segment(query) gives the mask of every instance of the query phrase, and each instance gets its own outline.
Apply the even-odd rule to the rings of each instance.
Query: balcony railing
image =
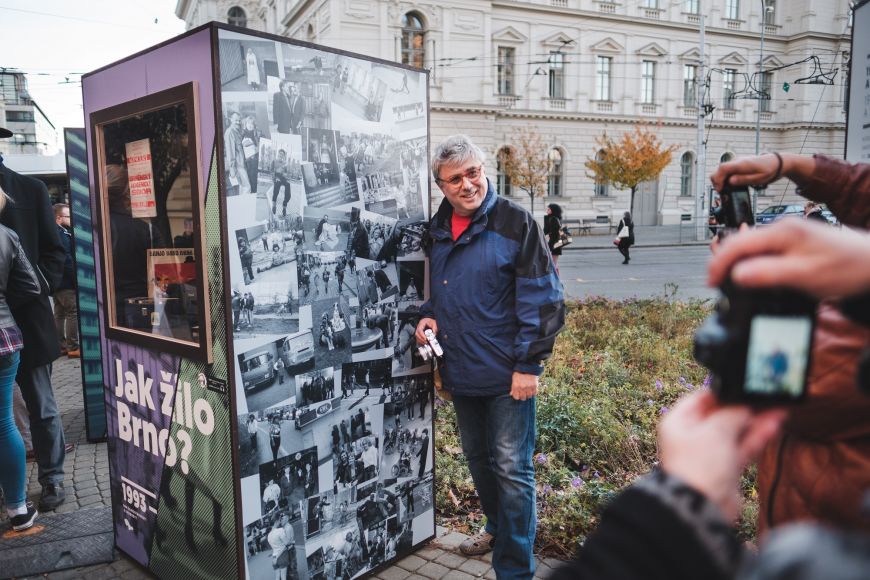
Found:
[[[551,5],[558,7],[561,7],[566,8],[568,5],[568,0],[551,0]]]
[[[726,27],[730,30],[741,30],[742,26],[742,21],[730,19],[726,19],[725,24],[726,22]]]
[[[596,107],[598,112],[613,112],[613,103],[609,101],[600,101],[596,103]]]
[[[657,105],[650,103],[641,104],[641,113],[643,114],[652,115],[656,114],[657,110]]]
[[[606,14],[616,14],[616,4],[611,2],[599,2],[599,12]]]
[[[519,97],[512,95],[499,95],[498,98],[499,105],[505,107],[511,107],[515,104]]]
[[[566,99],[562,98],[548,98],[549,108],[553,110],[566,110]]]
[[[662,9],[656,8],[642,8],[642,15],[646,18],[659,20],[663,11]]]
[[[729,120],[733,120],[736,119],[736,111],[734,110],[723,110],[722,113],[723,119]]]

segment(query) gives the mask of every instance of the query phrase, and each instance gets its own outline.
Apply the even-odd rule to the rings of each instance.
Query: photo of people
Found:
[[[338,57],[336,66],[341,68],[341,74],[338,93],[334,95],[333,102],[359,117],[369,121],[380,121],[384,102],[388,89],[387,84],[373,73],[371,63],[347,57]]]
[[[801,394],[805,386],[805,379],[812,334],[812,320],[807,317],[793,317],[769,315],[757,315],[752,318],[746,364],[746,378],[744,387],[746,392],[763,394],[776,393],[795,397]]]
[[[274,42],[260,39],[246,35],[237,35],[228,32],[222,34],[219,43],[222,58],[221,63],[221,88],[224,92],[265,91],[265,79],[267,74],[277,75],[277,63],[276,46]]]
[[[426,262],[422,260],[406,260],[397,262],[399,278],[399,301],[425,301],[428,297],[425,292],[425,270]]]
[[[399,294],[398,277],[395,263],[389,263],[381,261],[357,270],[357,276],[358,294],[360,303],[364,304],[368,303],[375,304],[388,299],[392,299]]]
[[[343,295],[333,299],[329,298],[315,301],[311,304],[312,311],[313,333],[315,344],[315,354],[316,368],[325,368],[340,365],[351,356],[350,324],[349,319],[350,310],[347,300]]]
[[[246,568],[250,578],[349,579],[408,554],[415,544],[435,534],[432,495],[433,429],[430,366],[420,359],[414,336],[420,304],[428,298],[425,246],[428,210],[428,127],[424,75],[408,69],[309,46],[219,28],[220,122],[216,129],[223,172],[219,179],[225,207],[230,313],[236,400],[237,469],[242,478]]]

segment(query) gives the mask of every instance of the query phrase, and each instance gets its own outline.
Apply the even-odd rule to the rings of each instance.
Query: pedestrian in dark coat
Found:
[[[420,461],[418,473],[418,477],[423,477],[425,473],[429,447],[429,442],[428,429],[424,428],[422,432],[421,445],[420,451],[418,453]]]
[[[49,296],[60,284],[64,269],[66,254],[58,234],[53,212],[46,186],[39,180],[18,174],[5,166],[0,155],[0,185],[11,200],[0,218],[1,223],[15,232],[28,259],[36,268],[41,287],[41,295],[33,300],[11,306],[11,311],[22,332],[24,344],[16,377],[28,410],[42,493],[39,508],[44,511],[53,510],[65,500],[65,492],[63,487],[64,473],[65,443],[62,422],[51,384],[51,363],[60,356],[60,348]],[[0,137],[12,136],[10,132],[0,128]]]
[[[628,264],[630,260],[629,249],[635,243],[634,230],[634,226],[630,212],[626,211],[623,217],[617,226],[617,238],[614,240],[620,253],[624,256],[623,265]],[[620,233],[625,235],[620,237]],[[625,227],[625,232],[622,231]]]
[[[554,245],[560,240],[562,227],[562,208],[558,204],[552,203],[547,206],[547,213],[544,218],[544,233],[547,237],[547,243],[553,258],[554,264],[558,264],[558,259],[562,252],[562,247],[555,248]]]

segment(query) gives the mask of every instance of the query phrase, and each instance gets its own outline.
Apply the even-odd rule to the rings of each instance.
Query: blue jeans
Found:
[[[535,398],[520,402],[507,394],[496,396],[479,397],[454,395],[453,399],[463,448],[482,507],[487,518],[486,530],[495,536],[492,564],[499,580],[533,578],[535,565],[533,551],[536,528],[535,485],[532,457],[534,451],[536,407]]]
[[[31,434],[38,468],[38,482],[44,486],[49,483],[62,483],[64,479],[65,441],[62,422],[51,384],[51,364],[29,368],[20,368],[16,379],[19,385],[29,413]]]
[[[18,508],[26,502],[26,467],[25,450],[22,438],[15,424],[12,407],[14,381],[19,363],[19,353],[15,352],[10,355],[0,357],[0,484],[3,490],[8,508]]]

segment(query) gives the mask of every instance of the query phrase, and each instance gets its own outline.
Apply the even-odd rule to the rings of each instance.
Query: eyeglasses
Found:
[[[455,175],[447,179],[440,179],[436,178],[436,182],[446,183],[452,187],[457,187],[461,185],[466,178],[472,182],[480,177],[482,169],[482,165],[479,166],[470,168],[465,172],[461,174]]]

